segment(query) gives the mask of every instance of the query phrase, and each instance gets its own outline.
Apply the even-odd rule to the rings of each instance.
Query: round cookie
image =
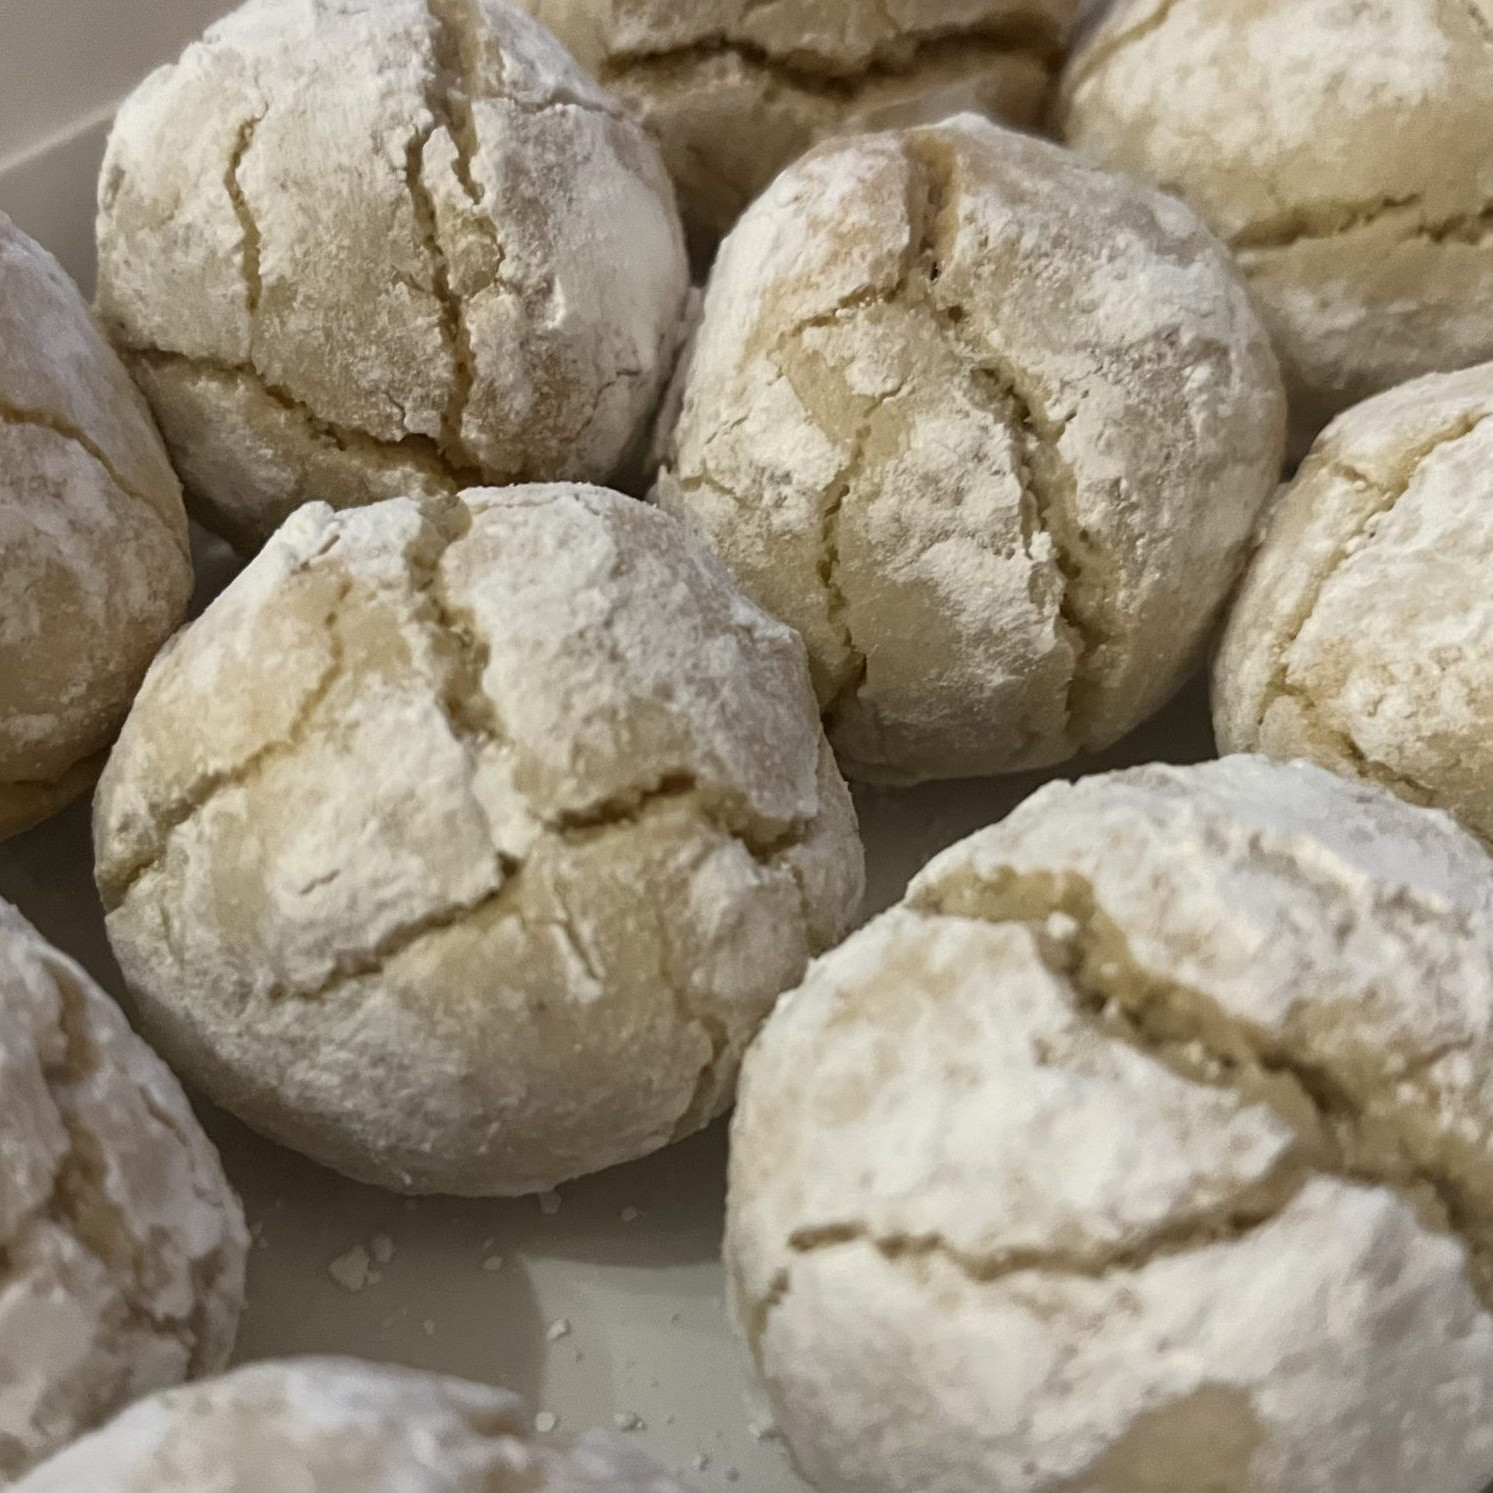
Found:
[[[84,971],[47,944],[11,906],[0,901],[0,1307],[0,1482],[7,1482],[141,1395],[223,1367],[232,1349],[243,1300],[247,1235],[240,1207],[178,1084]]]
[[[504,1493],[685,1493],[681,1487],[650,1461],[613,1438],[593,1433],[570,1442],[536,1438],[522,1400],[500,1389],[406,1369],[329,1358],[260,1363],[210,1382],[166,1392],[133,1407],[104,1429],[84,1439],[23,1480],[13,1493],[218,1493],[294,1488],[295,1493]]]
[[[830,134],[933,121],[968,109],[1028,126],[1038,121],[1079,0],[782,0],[770,5],[732,0],[519,0],[628,106],[657,139],[676,184],[696,260],[708,262],[720,239],[777,173],[816,141]]]
[[[181,490],[146,405],[92,320],[82,297],[55,260],[0,213],[0,656],[0,839],[61,808],[90,784],[151,658],[185,614],[193,582]]]
[[[717,549],[756,601],[804,634],[831,740],[851,775],[885,779],[956,777],[1038,767],[1109,744],[1163,704],[1197,659],[1281,465],[1285,405],[1270,346],[1228,257],[1183,205],[1120,177],[1087,168],[1059,149],[966,115],[942,126],[827,142],[784,173],[728,238],[710,283],[655,497]]]
[[[642,439],[673,358],[689,277],[674,195],[653,144],[534,21],[496,0],[353,0],[335,5],[251,0],[138,89],[117,116],[100,183],[99,310],[153,403],[202,520],[245,549],[261,544],[293,508],[315,499],[343,508],[395,496],[445,497],[474,484],[610,477]]]
[[[1493,122],[1493,10],[1482,0],[1117,0],[1071,59],[1062,86],[1059,120],[1068,143],[1102,164],[1142,175],[1183,196],[1236,251],[1276,341],[1292,403],[1293,446],[1299,453],[1330,418],[1355,402],[1423,373],[1460,368],[1493,357],[1493,249],[1488,233],[1493,161],[1485,147]]]
[[[1449,819],[1305,765],[1238,757],[1188,770],[1155,767],[1044,788],[1004,822],[945,853],[916,880],[905,902],[824,958],[782,1003],[748,1058],[733,1135],[727,1253],[733,1295],[781,1429],[801,1470],[821,1493],[1166,1493],[1478,1491],[1493,1466],[1493,967],[1493,861]]]
[[[147,1029],[182,1072],[258,1130],[354,1177],[406,1191],[523,1194],[648,1153],[706,1123],[730,1103],[740,1054],[781,991],[843,933],[860,900],[863,866],[853,809],[819,726],[800,640],[745,601],[718,563],[657,509],[600,489],[542,487],[468,492],[435,522],[405,499],[339,515],[318,504],[303,509],[151,672],[102,780],[95,808],[98,872],[110,937]]]
[[[1452,811],[1487,842],[1493,842],[1493,603],[1488,584],[1493,547],[1493,364],[1412,382],[1354,408],[1330,425],[1275,509],[1230,617],[1213,673],[1215,727],[1222,750],[1308,758],[1343,774],[1379,783],[1412,802]]]

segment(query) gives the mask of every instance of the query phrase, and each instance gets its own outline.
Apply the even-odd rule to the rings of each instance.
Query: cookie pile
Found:
[[[1493,1474],[1493,425],[1486,119],[1493,16],[1481,0],[1119,0],[1079,19],[1077,0],[248,0],[121,106],[101,169],[95,315],[45,250],[0,220],[0,835],[22,833],[94,785],[95,876],[140,1036],[82,970],[0,903],[0,1477],[26,1493],[263,1488],[676,1493],[673,1478],[607,1438],[539,1435],[520,1400],[463,1381],[329,1358],[229,1373],[249,1244],[239,1204],[173,1075],[269,1137],[349,1177],[407,1194],[526,1196],[662,1149],[736,1108],[724,1256],[736,1321],[794,1466],[824,1493],[1479,1493]],[[1218,762],[1077,776],[933,860],[894,908],[857,930],[867,873],[852,791],[1079,764],[1129,734],[1203,669],[1211,645]],[[188,515],[241,552],[243,570],[189,625]]]

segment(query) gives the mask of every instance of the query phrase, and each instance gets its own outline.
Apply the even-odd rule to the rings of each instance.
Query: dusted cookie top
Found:
[[[524,1404],[505,1391],[431,1374],[346,1360],[308,1359],[255,1365],[219,1379],[147,1399],[41,1468],[17,1487],[15,1493],[304,1493],[580,1493],[685,1493],[662,1469],[614,1439],[593,1434],[569,1443],[535,1439]]]
[[[181,491],[145,403],[94,324],[79,292],[54,259],[0,214],[0,570],[0,838],[58,809],[88,785],[153,654],[181,620],[193,585]]]
[[[658,510],[601,489],[542,487],[468,492],[435,522],[405,499],[338,516],[321,505],[302,510],[151,672],[102,781],[96,807],[97,868],[112,943],[150,1031],[185,1074],[253,1126],[355,1177],[413,1191],[525,1193],[644,1154],[703,1125],[730,1103],[739,1056],[779,993],[844,932],[861,896],[862,858],[853,810],[818,723],[800,640],[746,601],[717,562]]]
[[[446,495],[479,483],[610,476],[643,432],[673,357],[688,278],[674,197],[654,146],[541,28],[499,0],[344,0],[337,4],[252,0],[139,87],[118,116],[103,169],[99,226],[100,309],[157,409],[175,457],[206,521],[242,547],[257,547],[295,506],[316,499],[344,508],[385,497]]]
[[[1233,612],[1214,670],[1215,722],[1224,749],[1313,759],[1337,772],[1382,784],[1412,802],[1445,808],[1493,843],[1493,452],[1493,365],[1418,380],[1356,407],[1329,426],[1275,510]]]
[[[519,0],[628,106],[658,140],[676,184],[697,257],[707,260],[719,239],[779,171],[825,134],[936,120],[968,109],[1024,124],[1036,123],[1079,0],[778,0],[765,6],[748,0]]]
[[[222,1367],[232,1349],[243,1296],[247,1236],[240,1208],[178,1085],[81,968],[49,946],[13,908],[0,901],[0,1354],[0,1481],[12,1478],[143,1394]]]
[[[1237,251],[1277,342],[1292,401],[1294,444],[1302,451],[1327,420],[1354,402],[1420,374],[1475,364],[1493,356],[1493,252],[1485,229],[1493,187],[1493,10],[1482,0],[1118,0],[1073,57],[1064,80],[1060,119],[1068,142],[1100,163],[1141,174],[1184,196]]]
[[[1493,1460],[1493,954],[1493,861],[1451,821],[1304,765],[1235,757],[1193,769],[1149,768],[1044,788],[1006,820],[938,857],[898,907],[825,958],[779,1007],[747,1061],[734,1131],[727,1257],[737,1309],[794,1458],[822,1493],[1066,1493],[1075,1488],[1141,1493],[1416,1490],[1474,1493]]]
[[[804,634],[831,739],[851,775],[897,779],[965,776],[1042,766],[1112,742],[1164,702],[1196,660],[1280,467],[1285,406],[1271,349],[1226,253],[1183,205],[1030,138],[968,116],[937,127],[829,142],[783,173],[727,240],[711,280],[655,498],[715,547],[755,599]]]

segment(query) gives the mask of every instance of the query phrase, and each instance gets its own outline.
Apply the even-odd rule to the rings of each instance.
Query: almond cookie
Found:
[[[1160,707],[1198,660],[1218,609],[1238,576],[1257,515],[1278,479],[1284,439],[1284,398],[1270,345],[1230,259],[1184,205],[1033,139],[967,115],[941,126],[829,142],[786,171],[729,236],[711,279],[654,497],[720,553],[754,599],[804,635],[832,742],[851,775],[895,781],[1032,769],[1106,746]]]
[[[46,943],[12,907],[0,901],[0,1292],[0,1483],[7,1482],[142,1395],[222,1368],[230,1356],[243,1303],[247,1234],[240,1207],[178,1084],[84,971]]]
[[[1235,250],[1277,344],[1291,399],[1294,449],[1303,452],[1330,417],[1364,398],[1424,373],[1461,368],[1493,357],[1493,158],[1486,146],[1493,128],[1493,7],[1483,0],[1117,0],[1070,60],[1062,85],[1060,123],[1067,142],[1099,163],[1150,179],[1185,198]]]
[[[655,146],[536,23],[497,0],[349,0],[336,4],[251,0],[137,89],[117,117],[100,181],[99,308],[156,411],[200,517],[242,549],[254,549],[300,503],[321,499],[340,509],[394,496],[444,497],[476,484],[610,477],[642,438],[673,358],[689,280],[677,207]]]
[[[1311,759],[1335,771],[1381,784],[1413,803],[1444,808],[1493,844],[1493,600],[1488,583],[1493,547],[1493,364],[1424,378],[1370,400],[1338,418],[1323,435],[1274,511],[1233,610],[1213,672],[1215,726],[1221,749]]]
[[[194,581],[181,490],[146,404],[93,322],[82,297],[56,261],[0,213],[0,629],[0,837],[27,828],[87,789],[153,655],[184,617]]]
[[[707,262],[722,236],[782,168],[826,135],[937,120],[968,109],[1027,126],[1038,121],[1079,0],[782,0],[770,5],[732,0],[521,0],[619,97],[656,138],[675,181],[696,259]]]
[[[1194,1493],[1203,1488],[1239,1493],[1479,1493],[1493,1462],[1493,860],[1449,818],[1305,765],[1236,757],[1194,768],[1149,768],[1044,788],[1004,822],[943,854],[914,882],[905,902],[824,958],[782,1003],[748,1058],[733,1135],[727,1252],[733,1297],[781,1430],[799,1466],[820,1493]]]
[[[358,1179],[418,1193],[523,1194],[645,1154],[702,1126],[730,1104],[739,1056],[781,991],[843,933],[859,902],[863,865],[854,812],[819,726],[800,639],[747,602],[718,563],[658,510],[602,489],[552,487],[470,491],[435,520],[406,499],[338,515],[320,504],[303,509],[152,670],[103,778],[95,807],[98,872],[110,937],[147,1029],[183,1074],[260,1131]]]
[[[593,1433],[572,1441],[537,1438],[522,1400],[502,1390],[427,1373],[348,1360],[306,1359],[253,1365],[211,1382],[165,1393],[143,1402],[33,1473],[13,1493],[242,1493],[248,1489],[308,1493],[601,1493],[685,1493],[684,1489],[652,1462],[616,1439]]]

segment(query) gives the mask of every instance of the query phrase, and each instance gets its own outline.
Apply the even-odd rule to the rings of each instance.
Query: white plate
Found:
[[[776,1444],[754,1433],[739,1358],[724,1318],[718,1255],[724,1188],[724,1127],[653,1158],[566,1188],[558,1212],[546,1213],[537,1202],[407,1201],[349,1183],[262,1142],[222,1115],[204,1112],[257,1233],[239,1357],[340,1352],[445,1371],[513,1387],[571,1431],[637,1417],[636,1439],[703,1489],[741,1486],[755,1493],[803,1493]],[[150,65],[173,56],[222,5],[205,0],[0,0],[0,207],[49,246],[87,288],[92,276],[91,227],[94,180],[111,106]],[[87,807],[82,805],[0,849],[0,893],[120,995],[92,884]],[[1007,812],[1042,779],[1031,777],[858,795],[871,873],[870,911],[895,901],[910,876],[937,850]],[[1213,754],[1202,689],[1196,686],[1159,719],[1091,769],[1148,760],[1193,761]],[[226,551],[201,544],[202,595],[208,596],[232,574]]]

